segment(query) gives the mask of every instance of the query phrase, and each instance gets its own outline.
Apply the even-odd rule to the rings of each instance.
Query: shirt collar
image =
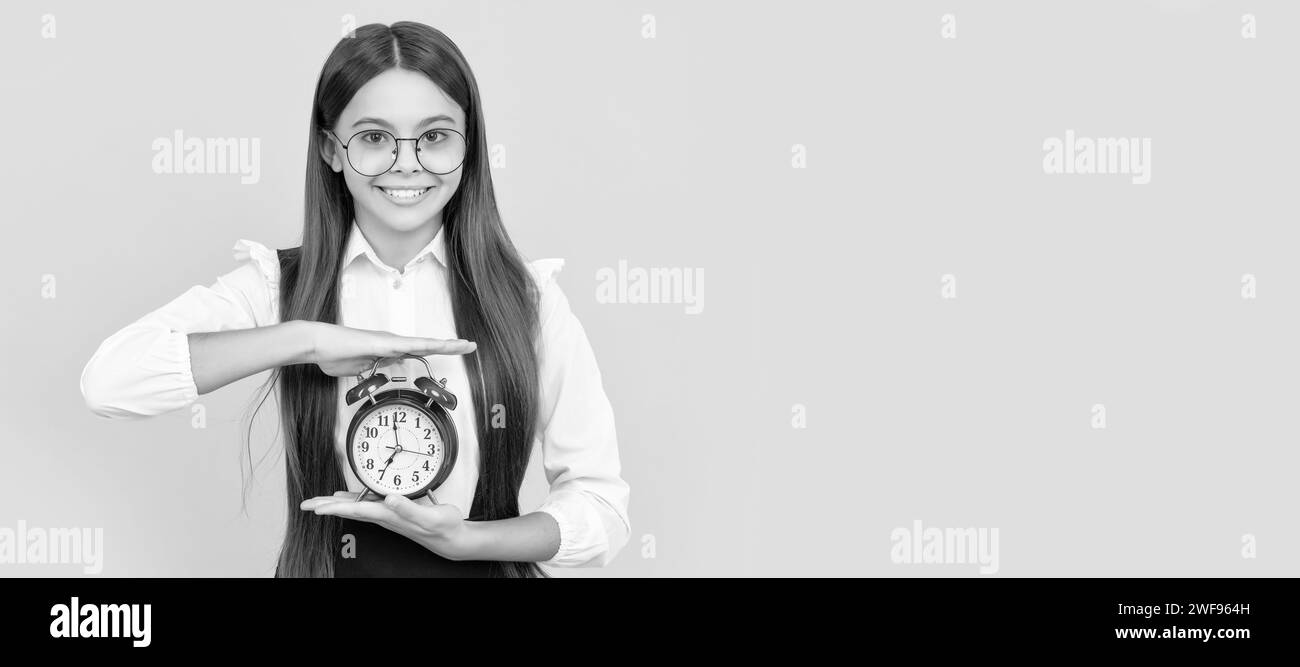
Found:
[[[355,220],[353,219],[343,260],[343,266],[347,268],[359,255],[365,255],[379,268],[390,268],[380,260],[370,244],[365,238]],[[443,267],[447,267],[447,262],[444,231],[447,227],[443,224],[433,239],[411,259],[406,268],[411,266],[426,254],[431,254]]]

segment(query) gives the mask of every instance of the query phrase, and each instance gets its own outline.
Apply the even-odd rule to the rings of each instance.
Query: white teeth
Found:
[[[396,189],[380,188],[385,194],[394,199],[411,200],[418,198],[426,192],[429,188],[415,189]]]

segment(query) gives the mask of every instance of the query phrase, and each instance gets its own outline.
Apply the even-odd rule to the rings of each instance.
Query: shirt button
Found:
[[[423,262],[424,258],[423,256],[416,261],[419,262]]]
[[[392,284],[393,288],[397,289],[401,287],[402,283],[401,279],[399,279],[395,278],[392,282]]]

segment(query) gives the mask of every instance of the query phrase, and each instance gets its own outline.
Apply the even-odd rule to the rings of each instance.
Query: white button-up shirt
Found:
[[[550,491],[538,511],[549,513],[560,526],[561,544],[556,556],[541,564],[557,566],[606,565],[627,542],[631,528],[628,516],[629,486],[621,477],[613,415],[589,341],[555,278],[564,263],[562,259],[543,259],[528,264],[540,293],[539,396],[537,434]],[[243,238],[233,246],[239,266],[207,287],[196,285],[167,304],[119,330],[102,342],[81,373],[80,387],[89,408],[101,417],[125,419],[147,417],[181,409],[196,401],[198,393],[191,371],[187,334],[269,326],[279,322],[279,263],[275,250]],[[458,339],[447,279],[448,263],[442,229],[400,272],[380,260],[354,221],[342,263],[339,325],[387,331],[401,335],[447,339]],[[447,388],[461,400],[451,413],[461,443],[453,471],[435,493],[438,502],[457,505],[465,513],[471,508],[479,473],[476,411],[463,356],[434,354],[426,358],[436,379],[447,378]],[[344,461],[348,424],[363,404],[347,405],[343,395],[359,382],[356,377],[338,378],[338,414],[335,443],[337,455]],[[405,386],[427,373],[416,359],[388,360],[379,368],[389,377],[404,376],[409,381],[388,386]],[[347,465],[342,465],[351,492],[365,488]]]

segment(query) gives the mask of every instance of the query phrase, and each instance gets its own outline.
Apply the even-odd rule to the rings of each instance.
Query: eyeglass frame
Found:
[[[463,133],[451,128],[433,128],[418,137],[412,138],[397,138],[394,133],[381,128],[366,128],[358,131],[351,136],[346,144],[330,129],[325,130],[343,147],[345,158],[349,166],[357,173],[368,178],[377,177],[390,172],[400,158],[400,141],[416,141],[415,147],[417,163],[425,170],[435,175],[445,175],[453,173],[462,167],[468,154],[468,140]],[[392,162],[389,167],[380,173],[371,175],[363,173],[352,164],[348,150],[349,145],[356,137],[369,132],[382,132],[393,138],[396,144]],[[447,172],[434,172],[426,167],[419,158],[420,150],[418,142],[425,134],[437,131],[453,132],[462,138],[466,152],[456,167]]]

